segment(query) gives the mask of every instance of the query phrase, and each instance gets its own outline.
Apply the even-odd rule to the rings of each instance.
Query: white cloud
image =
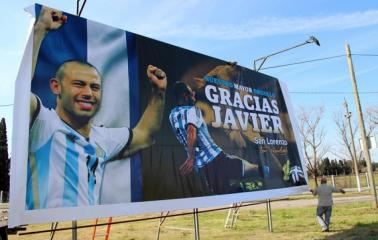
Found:
[[[151,4],[151,5],[143,16],[138,15],[139,22],[143,22],[140,24],[133,27],[138,30],[138,32],[148,33],[156,36],[166,35],[166,30],[171,29],[178,29],[182,26],[183,22],[186,22],[188,15],[202,2],[198,0],[189,0],[185,1],[181,0],[165,0],[155,4]]]
[[[165,4],[157,8],[156,15],[149,16],[150,21],[146,21],[151,23],[152,19],[157,19],[158,15],[165,16],[164,19],[159,19],[159,24],[147,25],[142,26],[142,28],[138,27],[139,31],[155,37],[176,37],[195,38],[218,39],[246,39],[283,34],[320,31],[335,31],[369,26],[378,25],[378,10],[372,10],[360,12],[322,16],[283,18],[267,17],[250,19],[243,24],[199,24],[184,25],[184,20],[188,18],[188,12],[196,6],[197,1],[191,1],[185,4],[179,1],[173,6],[180,10],[172,11],[172,4]]]

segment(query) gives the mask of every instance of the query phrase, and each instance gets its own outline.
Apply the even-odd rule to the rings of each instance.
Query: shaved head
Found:
[[[71,60],[67,61],[62,64],[61,64],[56,73],[56,78],[60,81],[63,79],[66,73],[67,68],[69,68],[76,65],[83,66],[91,68],[95,70],[99,76],[101,76],[99,72],[96,67],[89,63],[84,61],[76,60]]]

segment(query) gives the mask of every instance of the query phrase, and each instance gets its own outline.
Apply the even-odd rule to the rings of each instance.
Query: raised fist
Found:
[[[67,16],[62,14],[60,11],[50,8],[44,6],[42,9],[37,21],[36,24],[37,27],[41,27],[44,30],[48,31],[57,29],[67,22]]]
[[[147,75],[150,80],[152,84],[155,89],[164,91],[166,90],[167,82],[167,78],[166,73],[162,70],[152,65],[148,65],[147,70]]]

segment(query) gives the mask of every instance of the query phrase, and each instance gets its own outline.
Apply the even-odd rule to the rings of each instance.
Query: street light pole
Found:
[[[255,71],[259,71],[268,58],[275,55],[280,54],[280,53],[288,51],[292,49],[297,48],[304,45],[312,43],[317,44],[315,45],[320,46],[319,40],[314,37],[315,36],[310,36],[309,39],[302,43],[296,45],[279,51],[268,55],[260,58],[256,59],[253,64],[254,68]],[[257,64],[260,60],[261,62],[257,68]]]
[[[254,60],[253,63],[254,70],[258,72],[269,57],[274,56],[279,54],[304,45],[312,43],[317,44],[315,45],[320,46],[319,40],[314,37],[315,36],[310,36],[309,39],[304,42],[285,49],[279,51],[260,58]],[[268,224],[270,232],[274,231],[273,230],[272,223],[272,217],[271,210],[270,199],[267,199],[266,201],[268,220]],[[257,68],[257,63],[260,62],[261,60],[261,62]]]
[[[349,44],[345,45],[347,59],[349,68],[349,71],[352,83],[354,96],[355,100],[355,104],[357,109],[357,113],[359,126],[359,130],[361,135],[363,151],[366,163],[371,190],[371,194],[373,195],[374,201],[374,207],[378,209],[377,195],[375,187],[374,177],[373,175],[371,162],[367,140],[362,112],[357,85],[355,75]]]

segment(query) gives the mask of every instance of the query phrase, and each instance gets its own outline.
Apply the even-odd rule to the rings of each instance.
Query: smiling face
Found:
[[[78,124],[87,124],[98,110],[101,102],[101,77],[97,70],[93,67],[79,62],[67,62],[58,70],[57,79],[51,79],[51,87],[53,91],[58,97],[56,111],[61,118],[72,126],[76,126]]]

